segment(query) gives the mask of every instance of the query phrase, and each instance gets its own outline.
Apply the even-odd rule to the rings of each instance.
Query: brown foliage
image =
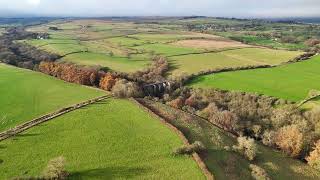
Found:
[[[233,146],[233,150],[234,150],[244,155],[245,157],[246,158],[251,161],[255,159],[257,152],[257,147],[255,143],[254,139],[247,137],[245,137],[241,136],[237,138],[238,145]]]
[[[159,56],[157,56],[153,58],[153,62],[151,66],[141,71],[139,71],[129,75],[128,78],[140,82],[151,83],[159,81],[163,81],[166,79],[163,77],[165,73],[169,69],[169,65],[165,57]]]
[[[320,44],[320,40],[319,39],[315,39],[313,38],[311,39],[307,39],[309,40],[305,41],[305,45],[306,45],[310,47]]]
[[[67,179],[68,174],[65,169],[65,159],[62,157],[58,157],[49,161],[48,165],[47,166],[43,172],[43,178],[46,179],[55,179],[60,180]]]
[[[116,83],[116,77],[110,73],[108,73],[103,77],[101,79],[99,85],[100,88],[104,90],[110,91]]]
[[[174,152],[176,154],[191,154],[195,152],[200,153],[206,150],[206,148],[203,144],[203,143],[199,141],[195,141],[194,143],[189,145],[185,145],[181,147],[176,149]]]
[[[268,175],[264,169],[256,165],[252,164],[250,164],[251,174],[254,179],[259,180],[270,180],[270,176],[269,178]]]
[[[318,170],[320,170],[320,140],[318,140],[314,145],[313,151],[310,154],[306,159],[308,162],[308,164]]]
[[[235,114],[231,112],[226,110],[222,111],[219,110],[215,103],[210,103],[201,113],[201,115],[206,117],[207,119],[215,124],[217,124],[229,131],[231,131],[235,132],[237,128],[238,124],[238,118]]]
[[[98,71],[96,69],[80,67],[72,64],[63,63],[49,62],[42,61],[39,66],[39,71],[52,76],[56,77],[65,81],[84,85],[94,86],[96,85],[98,81],[99,75]]]
[[[113,95],[120,98],[138,97],[142,97],[143,95],[143,93],[139,86],[136,83],[128,81],[124,79],[117,81],[113,87],[112,90]]]
[[[168,101],[168,105],[169,105],[175,108],[181,109],[183,107],[184,103],[184,99],[181,97],[179,97],[175,99],[169,102]]]
[[[292,157],[295,157],[299,156],[301,151],[302,151],[303,145],[303,135],[300,131],[296,125],[291,125],[280,128],[276,133],[275,136],[275,143],[279,148]]]

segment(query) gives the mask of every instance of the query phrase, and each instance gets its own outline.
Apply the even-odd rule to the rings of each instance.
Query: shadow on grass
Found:
[[[130,179],[135,177],[140,176],[146,173],[148,169],[144,168],[140,168],[124,167],[109,167],[107,168],[101,168],[93,169],[77,172],[71,173],[71,174],[68,179],[115,179]]]
[[[17,134],[12,137],[14,141],[15,140],[19,140],[20,138],[29,137],[39,136],[41,134],[35,133],[26,133],[24,134]]]

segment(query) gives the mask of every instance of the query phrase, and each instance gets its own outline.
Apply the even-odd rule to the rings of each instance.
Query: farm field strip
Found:
[[[190,74],[194,73],[222,68],[232,68],[248,66],[259,65],[277,65],[290,60],[303,53],[297,52],[275,50],[263,48],[248,47],[250,48],[244,48],[224,50],[219,52],[214,53],[210,53],[194,54],[182,56],[170,57],[169,62],[172,66],[172,74],[186,73]]]
[[[189,156],[176,156],[171,153],[173,149],[181,146],[183,143],[179,137],[157,119],[153,118],[133,103],[127,100],[115,99],[109,99],[74,111],[59,117],[52,121],[47,122],[42,125],[30,129],[19,135],[1,142],[0,157],[3,161],[0,167],[0,179],[5,179],[24,175],[33,176],[38,175],[45,166],[49,159],[59,156],[65,157],[67,162],[67,171],[70,172],[70,179],[119,179],[156,179],[163,178],[206,179],[197,165]],[[25,147],[23,153],[21,153],[21,147]]]
[[[245,70],[241,71],[220,73],[211,75],[201,76],[196,78],[191,81],[189,85],[193,87],[200,88],[217,88],[221,89],[242,91],[263,94],[280,98],[287,99],[293,101],[298,101],[303,100],[311,89],[320,90],[320,86],[318,83],[314,83],[320,78],[318,71],[320,67],[320,56],[315,56],[309,60],[301,62],[290,64],[280,66],[273,68],[250,70]]]
[[[129,58],[127,57],[123,57],[111,56],[104,54],[98,53],[84,52],[82,53],[78,53],[69,55],[60,60],[60,61],[71,62],[83,65],[87,65],[96,66],[98,65],[110,68],[112,70],[122,72],[132,72],[143,69],[144,67],[148,67],[146,66],[152,62],[148,59],[141,57],[137,56],[133,56]]]

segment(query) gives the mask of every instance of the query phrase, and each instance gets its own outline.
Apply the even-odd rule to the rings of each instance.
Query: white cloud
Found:
[[[27,3],[34,6],[38,6],[41,2],[41,0],[27,0]]]
[[[27,13],[36,15],[55,16],[115,16],[146,15],[165,15],[169,16],[174,15],[195,15],[218,16],[248,17],[257,16],[261,17],[266,16],[270,17],[271,16],[320,16],[320,0],[0,0],[0,13],[10,11]]]

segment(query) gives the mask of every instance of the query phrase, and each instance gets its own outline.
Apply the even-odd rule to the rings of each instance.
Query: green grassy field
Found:
[[[38,175],[46,165],[49,160],[58,156],[64,156],[67,162],[66,167],[67,171],[71,173],[71,179],[205,179],[200,169],[190,156],[176,156],[172,154],[173,149],[181,146],[182,142],[177,134],[173,133],[170,129],[163,125],[158,119],[154,119],[133,103],[127,100],[110,99],[103,102],[86,107],[67,114],[41,125],[33,128],[13,138],[0,142],[0,158],[2,161],[0,168],[0,179],[4,179],[19,176],[29,176]]]
[[[107,67],[113,70],[123,72],[133,72],[142,69],[148,65],[151,61],[147,59],[140,57],[133,56],[129,59],[128,57],[124,57],[110,56],[106,54],[95,53],[91,53],[87,52],[89,53],[80,53],[69,55],[62,59],[62,61],[72,62],[75,63],[83,65],[99,65],[105,67]]]
[[[149,41],[132,38],[126,37],[115,37],[117,38],[112,38],[107,40],[107,41],[116,45],[124,46],[128,47],[142,45],[148,42],[149,42]]]
[[[224,131],[202,119],[194,117],[168,106],[150,101],[146,101],[149,107],[150,107],[166,117],[176,117],[170,121],[170,122],[184,133],[190,142],[201,141],[207,147],[207,152],[202,157],[209,170],[213,174],[215,179],[222,179],[243,180],[252,179],[251,175],[251,171],[248,164],[252,163],[264,168],[272,179],[320,179],[320,173],[301,161],[290,158],[280,152],[259,144],[258,145],[258,149],[257,158],[252,162],[250,162],[240,155],[234,152],[224,150],[225,146],[231,146],[236,144],[236,139],[230,136],[226,135]]]
[[[147,45],[137,46],[133,48],[140,50],[143,50],[147,52],[153,52],[156,54],[162,55],[165,56],[169,56],[185,54],[201,52],[201,50],[191,48],[181,47],[176,46],[167,44],[145,44]]]
[[[165,33],[167,34],[162,34],[158,33],[160,34],[138,34],[128,36],[131,37],[146,41],[154,42],[154,43],[158,42],[159,43],[163,43],[170,42],[176,40],[183,39],[183,35],[176,34],[176,33],[171,34]]]
[[[211,53],[188,55],[182,56],[170,57],[169,61],[173,67],[172,74],[184,72],[189,74],[196,73],[202,71],[214,70],[214,69],[230,67],[240,67],[252,65],[274,65],[286,62],[297,56],[301,54],[301,52],[295,51],[276,50],[261,48],[241,48],[243,49],[229,50],[225,51],[216,53]]]
[[[0,131],[13,127],[16,125],[53,111],[55,111],[61,108],[105,94],[104,92],[81,86],[64,82],[55,78],[43,74],[6,65],[0,63]]]
[[[280,49],[282,48],[292,50],[301,49],[305,49],[306,47],[307,46],[302,43],[284,43],[278,42],[272,39],[259,37],[255,36],[234,36],[236,37],[231,37],[231,38],[240,40],[248,44],[253,44],[255,45],[266,46]]]
[[[191,81],[189,85],[193,87],[210,88],[217,88],[229,90],[233,90],[259,93],[295,101],[303,100],[311,89],[320,90],[320,84],[317,82],[320,77],[319,73],[320,63],[320,56],[315,56],[310,60],[302,62],[291,64],[269,69],[262,69],[250,70],[231,72],[221,73],[210,75],[198,77]]]

